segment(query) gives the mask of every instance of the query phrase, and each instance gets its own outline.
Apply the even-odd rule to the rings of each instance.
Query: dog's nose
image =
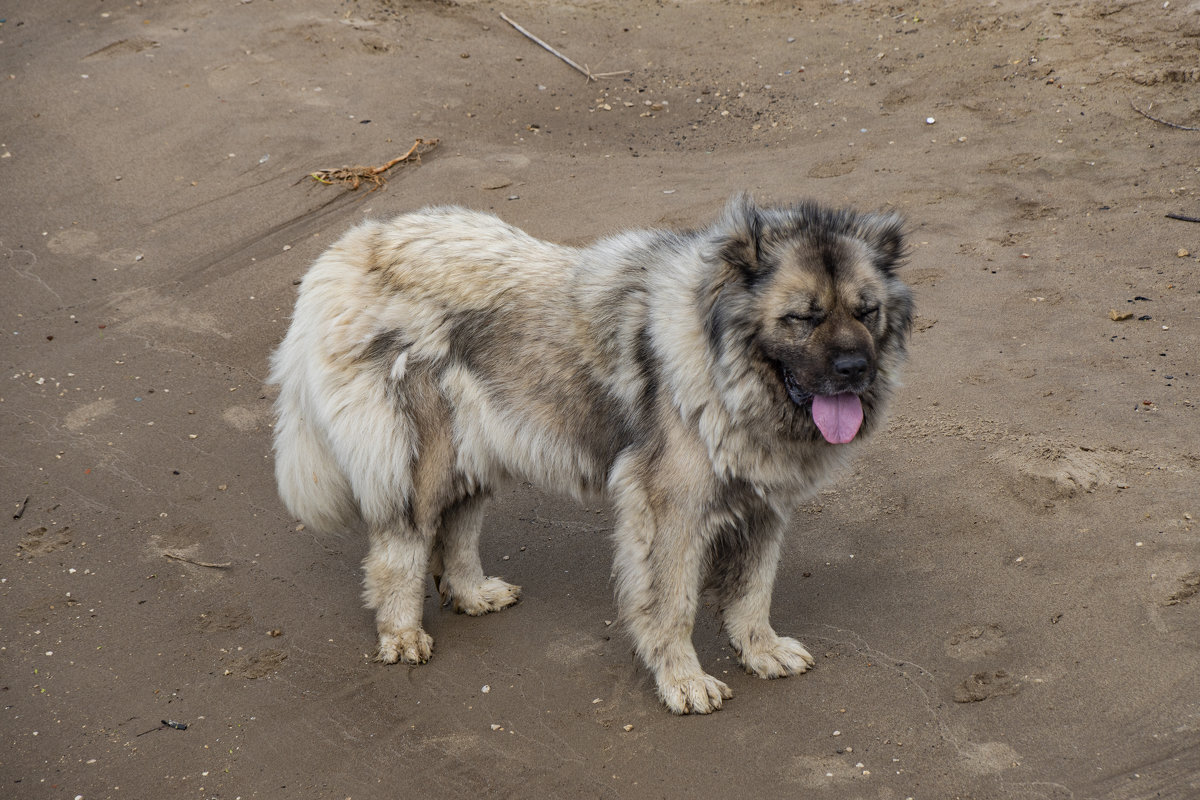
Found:
[[[868,360],[860,354],[849,354],[836,357],[833,362],[833,369],[838,376],[850,381],[857,381],[864,377],[869,368]]]

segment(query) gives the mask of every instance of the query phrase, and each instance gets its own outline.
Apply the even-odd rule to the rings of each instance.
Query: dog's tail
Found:
[[[292,330],[273,356],[270,382],[280,385],[280,393],[276,401],[276,422],[274,433],[275,471],[279,494],[289,511],[309,526],[324,532],[341,532],[358,525],[361,518],[351,485],[338,463],[323,429],[317,422],[317,410],[303,354],[306,346]]]

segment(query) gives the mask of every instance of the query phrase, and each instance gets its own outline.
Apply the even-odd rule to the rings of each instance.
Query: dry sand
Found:
[[[1200,6],[1191,2],[730,3],[332,0],[13,0],[0,7],[0,262],[3,372],[0,376],[0,796],[18,798],[718,797],[895,798],[1188,798],[1200,796],[1200,390],[1200,225],[1164,215],[1200,216]],[[833,487],[797,513],[775,598],[776,627],[807,642],[819,666],[804,676],[770,683],[742,674],[709,612],[694,633],[703,664],[732,686],[736,697],[712,717],[676,718],[664,711],[613,620],[608,515],[514,485],[491,510],[484,566],[525,587],[519,606],[478,620],[427,605],[435,659],[420,668],[372,664],[373,622],[358,600],[363,540],[301,531],[274,496],[266,358],[286,327],[296,281],[316,255],[354,221],[449,201],[492,211],[540,236],[575,243],[628,227],[703,223],[740,188],[772,202],[802,198],[903,211],[917,244],[906,272],[920,303],[910,371],[889,428]],[[442,143],[419,162],[392,168],[386,188],[370,193],[303,180],[315,169],[386,163],[424,136]],[[593,72],[630,71],[591,82],[502,22],[502,10]]]

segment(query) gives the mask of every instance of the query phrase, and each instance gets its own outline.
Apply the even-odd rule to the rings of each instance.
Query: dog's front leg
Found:
[[[784,521],[764,513],[758,529],[737,538],[739,545],[725,549],[714,567],[714,585],[719,598],[723,622],[732,646],[747,671],[763,678],[776,678],[802,673],[815,664],[813,658],[798,640],[776,634],[769,621],[770,602],[782,545]]]
[[[678,714],[709,713],[721,708],[723,700],[733,696],[728,686],[702,670],[691,638],[698,605],[707,540],[694,514],[685,513],[681,503],[666,501],[649,510],[644,493],[637,491],[626,494],[618,505],[616,570],[620,613],[633,638],[636,650],[654,675],[659,696],[671,711]]]

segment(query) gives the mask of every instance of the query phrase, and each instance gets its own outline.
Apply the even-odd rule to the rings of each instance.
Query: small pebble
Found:
[[[632,731],[634,727],[632,724],[625,724],[627,725],[623,726],[623,730],[627,732]]]
[[[481,693],[482,693],[486,694],[490,692],[490,685],[483,685],[481,688]]]
[[[928,117],[924,120],[927,125],[931,125],[935,124],[936,121],[934,117]]]
[[[1176,256],[1181,258],[1188,257],[1190,254],[1188,250],[1181,247],[1177,252]]]

